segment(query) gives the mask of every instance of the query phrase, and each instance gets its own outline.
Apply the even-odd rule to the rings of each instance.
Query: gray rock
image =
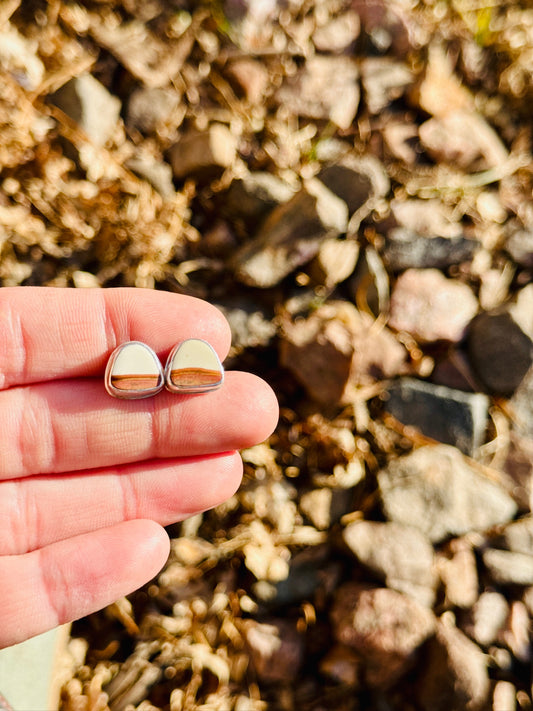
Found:
[[[437,579],[434,564],[433,548],[428,538],[418,529],[391,522],[385,523],[366,521],[359,521],[348,525],[343,532],[343,537],[347,545],[360,562],[382,577],[388,587],[411,596],[421,604],[430,608],[434,605]]]
[[[533,556],[522,553],[516,553],[503,550],[489,548],[483,551],[482,556],[483,564],[487,569],[493,581],[500,584],[523,585],[533,585]]]
[[[234,162],[237,154],[237,139],[225,125],[218,123],[213,123],[204,131],[192,130],[182,136],[178,142],[170,149],[169,156],[175,178],[182,179],[190,176],[197,177],[214,177],[220,174]]]
[[[432,612],[411,598],[396,591],[385,588],[371,588],[355,583],[348,582],[342,585],[336,593],[331,612],[331,616],[336,640],[352,648],[362,656],[366,665],[365,678],[369,685],[383,687],[395,682],[414,664],[416,650],[435,630],[435,619]]]
[[[295,193],[294,188],[273,174],[266,172],[251,172],[244,176],[233,180],[227,192],[221,194],[220,210],[226,216],[243,220],[246,224],[256,228],[266,215],[279,205],[287,202]]]
[[[495,642],[504,626],[509,614],[509,606],[505,597],[501,593],[487,591],[482,593],[474,605],[472,609],[469,622],[465,626],[465,631],[479,644],[485,647]]]
[[[450,623],[438,622],[436,635],[428,644],[425,660],[426,660],[417,689],[418,700],[423,711],[450,711],[451,709],[459,711],[479,711],[485,709],[490,690],[490,684],[486,657],[475,643],[468,639],[463,633]]]
[[[519,385],[533,362],[533,343],[516,322],[509,311],[484,312],[476,317],[470,325],[467,340],[469,357],[476,374],[485,387],[492,393],[510,396]]]
[[[389,520],[413,526],[424,532],[432,542],[439,542],[450,536],[459,536],[471,531],[482,531],[499,523],[505,523],[512,519],[517,509],[515,502],[500,486],[471,467],[458,450],[447,445],[422,447],[393,461],[378,473],[378,481],[384,510]]]
[[[389,326],[398,331],[405,331],[418,340],[428,342],[440,340],[459,342],[465,334],[467,326],[478,311],[478,301],[469,286],[455,279],[448,279],[437,269],[409,269],[399,276],[391,295]]]
[[[394,383],[389,389],[385,409],[404,425],[414,426],[426,436],[445,444],[453,445],[466,454],[472,455],[483,442],[488,416],[489,400],[487,396],[477,393],[468,393],[412,378],[402,378]]]
[[[506,250],[517,264],[524,267],[529,268],[533,267],[533,228],[515,231],[507,240],[505,246]]]
[[[141,87],[130,94],[127,108],[126,121],[127,125],[147,134],[155,132],[159,126],[171,120],[180,105],[181,97],[179,93],[171,89]]]
[[[383,251],[383,258],[390,270],[397,272],[412,268],[424,269],[429,268],[443,269],[452,265],[471,260],[480,245],[478,241],[460,236],[456,237],[428,237],[408,229],[400,227],[395,227],[388,232]]]
[[[115,130],[121,112],[121,103],[118,98],[110,94],[104,86],[90,74],[86,73],[70,80],[51,96],[50,101],[72,119],[96,146],[103,146],[111,137]]]
[[[358,81],[359,76],[356,62],[349,56],[327,56],[317,55],[308,59],[300,70],[285,82],[275,94],[279,103],[287,105],[293,113],[312,119],[329,120],[342,129],[348,129],[355,118],[359,104],[360,92]]]
[[[304,186],[291,200],[273,210],[263,224],[255,238],[238,251],[233,261],[236,277],[245,284],[262,288],[267,288],[275,285],[294,270],[312,259],[317,253],[321,244],[325,239],[334,237],[346,231],[348,216],[347,205],[316,179],[310,179]]]
[[[350,215],[359,209],[372,198],[384,197],[390,190],[390,182],[383,166],[374,156],[368,156],[357,158],[352,155],[347,155],[334,164],[326,165],[320,172],[318,177],[327,187],[347,204]]]

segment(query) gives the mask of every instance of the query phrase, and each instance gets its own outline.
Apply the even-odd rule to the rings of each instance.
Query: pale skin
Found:
[[[223,502],[237,490],[243,474],[238,450],[265,440],[276,426],[278,411],[275,395],[265,381],[245,372],[227,372],[221,389],[198,395],[177,395],[164,391],[151,398],[129,401],[113,399],[105,392],[103,375],[108,357],[118,344],[137,339],[151,346],[163,362],[176,342],[195,337],[209,341],[223,361],[230,346],[230,329],[220,312],[208,303],[190,297],[141,289],[58,289],[19,287],[0,289],[0,563],[0,649],[97,610],[136,589],[155,576],[169,557],[169,539],[163,527]]]

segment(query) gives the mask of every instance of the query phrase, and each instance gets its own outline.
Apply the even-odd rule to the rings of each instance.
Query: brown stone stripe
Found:
[[[161,383],[161,378],[159,374],[149,375],[144,375],[129,374],[125,375],[111,375],[111,383],[114,388],[121,390],[147,390],[159,386]]]
[[[221,371],[211,369],[193,368],[180,368],[171,370],[171,380],[174,385],[184,387],[191,387],[215,384],[221,382]]]

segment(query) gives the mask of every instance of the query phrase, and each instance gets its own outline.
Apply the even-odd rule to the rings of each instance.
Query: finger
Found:
[[[108,356],[117,345],[132,340],[144,341],[159,354],[166,355],[176,342],[192,337],[201,338],[211,343],[222,359],[226,356],[230,342],[230,332],[226,321],[218,309],[196,298],[159,291],[131,288],[103,289],[60,289],[41,287],[7,287],[0,290],[0,390],[11,386],[59,378],[89,376],[103,373]]]
[[[226,374],[225,385],[218,390],[200,395],[179,396],[165,392],[154,398],[134,401],[115,400],[106,394],[101,382],[94,380],[62,381],[10,389],[0,393],[0,431],[5,445],[0,448],[0,479],[10,479],[37,474],[48,474],[115,465],[156,458],[182,457],[219,453],[244,448],[263,440],[271,433],[277,422],[277,401],[271,389],[264,381],[249,373],[231,372]]]
[[[236,452],[198,459],[153,461],[111,469],[52,477],[38,477],[0,483],[0,555],[19,555],[82,534],[127,520],[151,519],[165,526],[215,506],[229,498],[239,486],[242,475],[242,460]]]
[[[11,645],[64,623],[98,610],[138,588],[157,574],[166,561],[169,551],[169,539],[163,528],[152,521],[137,519],[55,543],[40,550],[18,556],[0,557],[0,648]]]

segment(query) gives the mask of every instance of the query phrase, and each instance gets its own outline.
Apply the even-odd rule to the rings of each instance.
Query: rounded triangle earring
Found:
[[[111,396],[121,399],[141,399],[155,395],[164,388],[164,376],[162,366],[155,352],[147,345],[139,341],[132,341],[121,344],[113,351],[107,363],[105,374],[105,386],[107,391]]]
[[[177,344],[170,353],[165,366],[165,385],[168,390],[175,393],[201,393],[217,389],[224,383],[224,369],[217,354],[211,345],[205,340],[193,338]]]

